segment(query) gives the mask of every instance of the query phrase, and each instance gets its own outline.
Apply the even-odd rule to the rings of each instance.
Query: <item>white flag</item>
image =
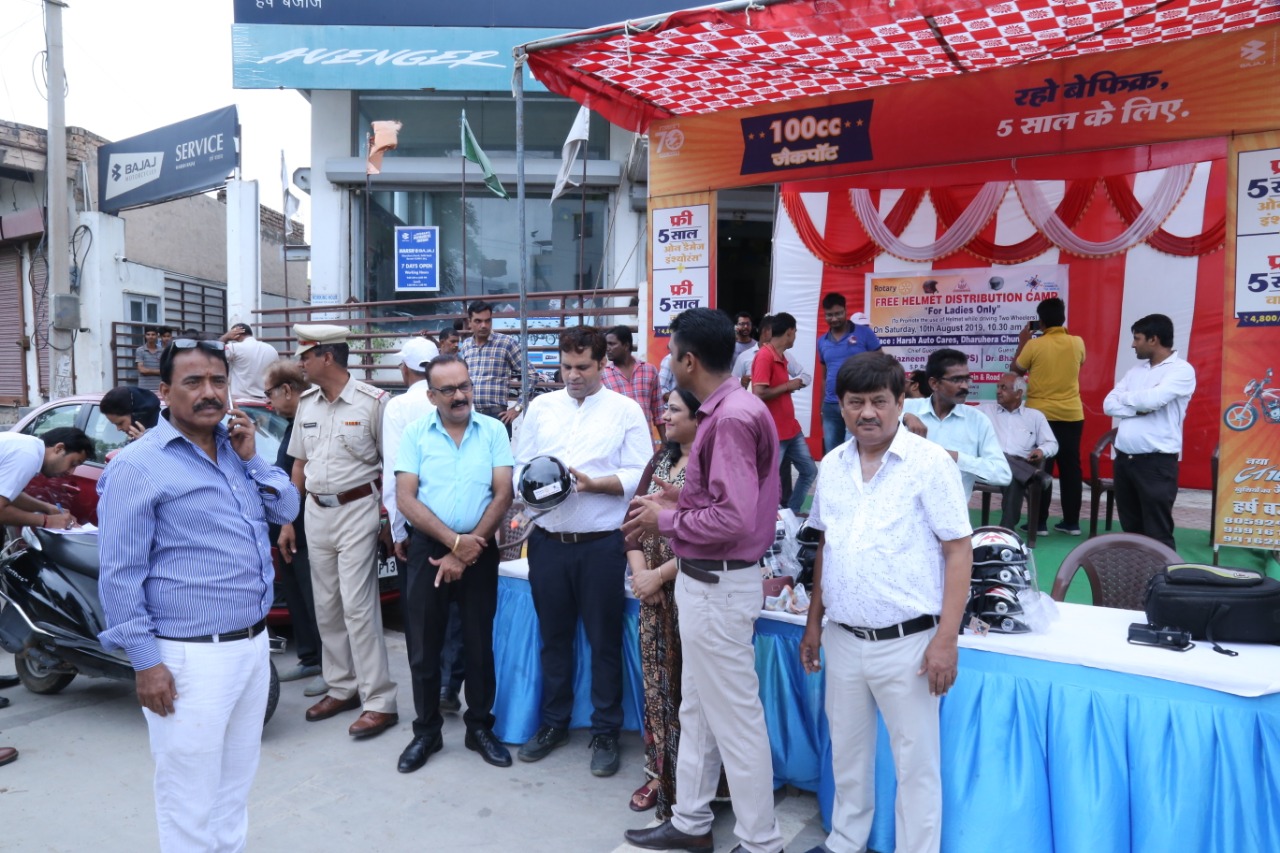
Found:
[[[588,139],[590,111],[586,106],[582,106],[575,119],[574,123],[562,148],[562,162],[551,198],[552,202],[564,193],[567,183],[576,186],[580,185],[570,177],[577,159]]]
[[[283,148],[281,154],[281,176],[284,205],[284,216],[287,224],[297,214],[301,202],[290,192],[290,179]],[[293,225],[289,224],[286,233],[290,233]]]

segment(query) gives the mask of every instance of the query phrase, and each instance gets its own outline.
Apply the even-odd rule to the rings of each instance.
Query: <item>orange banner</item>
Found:
[[[1227,226],[1220,438],[1217,506],[1213,523],[1214,545],[1267,549],[1280,549],[1280,378],[1273,375],[1280,366],[1280,343],[1275,326],[1280,326],[1280,130],[1233,138],[1228,158],[1227,199]]]
[[[650,130],[649,191],[655,196],[953,163],[976,162],[1232,135],[1279,128],[1280,24],[1180,42],[1070,58],[957,77],[889,86],[867,91],[654,122]]]

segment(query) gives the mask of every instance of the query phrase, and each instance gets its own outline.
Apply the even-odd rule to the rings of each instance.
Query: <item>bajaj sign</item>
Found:
[[[238,123],[236,108],[232,106],[115,143],[102,146],[99,150],[99,208],[104,212],[115,212],[123,209],[196,194],[224,185],[228,175],[238,163],[237,145]]]

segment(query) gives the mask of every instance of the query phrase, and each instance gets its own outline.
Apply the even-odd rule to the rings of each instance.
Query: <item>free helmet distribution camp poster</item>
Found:
[[[1057,296],[1067,302],[1068,267],[1064,265],[1030,265],[1025,266],[915,272],[875,273],[867,275],[868,313],[870,322],[885,350],[897,357],[907,372],[924,368],[930,353],[941,348],[954,348],[968,355],[972,384],[970,401],[995,400],[995,385],[1009,367],[1017,347],[1019,334],[1029,321],[1037,321],[1036,307],[1041,300]]]

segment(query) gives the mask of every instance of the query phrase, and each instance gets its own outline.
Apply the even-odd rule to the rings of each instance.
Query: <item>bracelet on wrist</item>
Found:
[[[460,541],[460,534],[455,534],[455,541],[450,549],[451,553],[456,554],[456,549]]]
[[[41,526],[48,529],[49,523],[49,516],[45,513],[42,517],[42,522]]]

